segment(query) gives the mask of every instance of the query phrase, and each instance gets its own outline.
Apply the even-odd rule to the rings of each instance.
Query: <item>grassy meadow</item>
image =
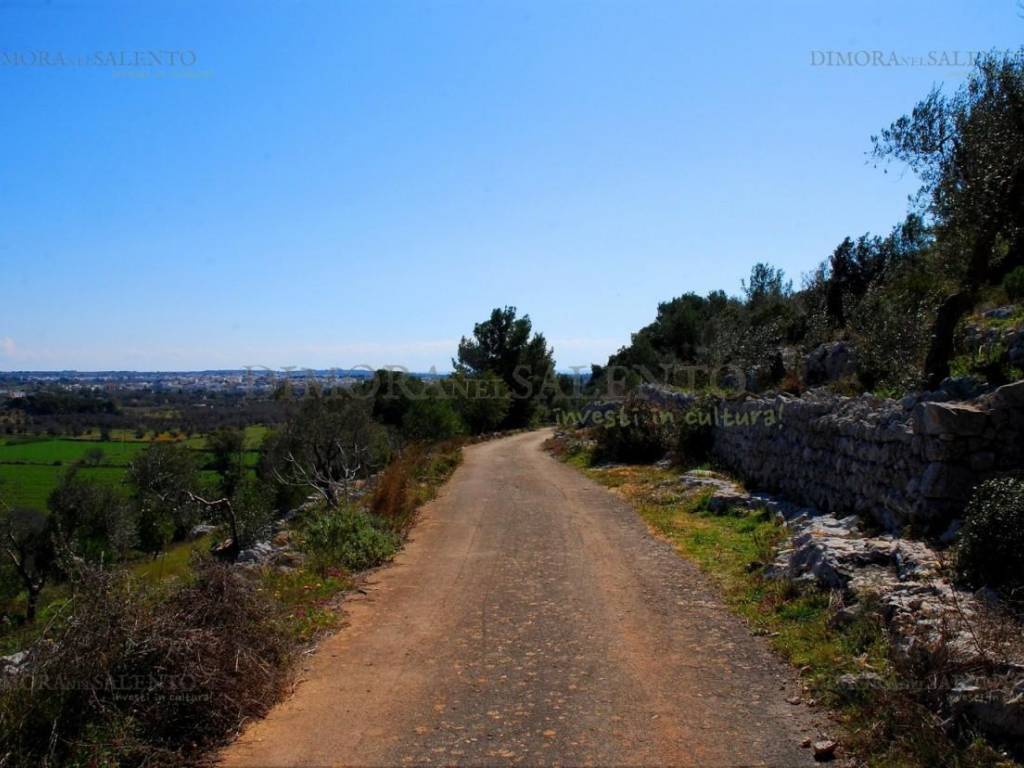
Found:
[[[88,433],[78,437],[11,437],[0,439],[0,497],[12,506],[45,509],[47,497],[56,485],[62,473],[78,461],[85,464],[81,471],[83,476],[114,485],[120,484],[132,459],[154,442],[181,442],[194,452],[197,463],[202,469],[213,458],[206,450],[206,437],[202,435],[174,439],[169,433],[156,434],[148,433],[140,439],[128,431],[115,431],[107,441],[100,441],[98,432]],[[259,425],[245,428],[246,463],[253,468],[259,459],[259,448],[267,433],[267,428]],[[215,472],[203,470],[202,477],[211,481],[215,480]],[[92,460],[97,450],[103,453],[97,460]]]

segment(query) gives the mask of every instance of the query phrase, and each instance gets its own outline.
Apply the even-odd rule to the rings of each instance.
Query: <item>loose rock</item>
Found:
[[[820,761],[827,761],[833,759],[836,750],[838,746],[837,742],[830,740],[821,740],[813,743],[813,755],[815,760]]]

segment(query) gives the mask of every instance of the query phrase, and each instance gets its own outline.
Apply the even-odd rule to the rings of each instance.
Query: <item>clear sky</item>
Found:
[[[415,369],[447,368],[458,339],[497,305],[516,304],[552,342],[560,368],[603,361],[653,317],[658,302],[688,291],[737,290],[754,261],[772,261],[798,281],[847,234],[886,232],[903,217],[915,179],[868,164],[869,136],[908,110],[937,82],[953,89],[967,69],[912,57],[1020,46],[1024,25],[1016,0],[593,2],[506,0],[359,2],[0,0],[0,369],[188,369],[253,365],[318,367],[399,364]],[[905,59],[901,66],[818,65],[822,51],[877,50]],[[135,51],[179,51],[183,61],[131,67]]]

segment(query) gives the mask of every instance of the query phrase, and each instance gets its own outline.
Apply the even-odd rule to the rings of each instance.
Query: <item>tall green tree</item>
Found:
[[[792,292],[792,281],[786,281],[784,271],[767,263],[759,262],[752,267],[749,280],[740,281],[748,305],[752,310],[756,310],[767,304],[779,302],[789,297]]]
[[[477,376],[489,373],[496,375],[508,386],[512,399],[503,426],[511,428],[528,426],[552,393],[547,384],[555,381],[553,353],[542,334],[532,332],[532,323],[528,314],[518,318],[516,308],[512,306],[494,309],[488,320],[475,324],[472,338],[462,337],[453,365],[458,373]]]
[[[430,397],[413,401],[403,417],[402,429],[405,434],[414,439],[425,440],[439,440],[448,439],[465,432],[466,428],[459,415],[456,411],[450,398]]]

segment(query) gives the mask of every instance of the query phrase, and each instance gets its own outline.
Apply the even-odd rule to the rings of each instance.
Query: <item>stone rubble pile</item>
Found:
[[[852,344],[844,341],[825,343],[810,352],[805,361],[805,378],[808,384],[813,386],[838,381],[856,374],[858,366],[858,356]]]
[[[750,493],[729,479],[708,471],[691,471],[682,476],[680,483],[687,492],[710,493],[705,505],[710,512],[723,513],[737,509],[766,509],[780,519],[790,531],[790,539],[766,569],[767,576],[811,583],[839,593],[848,606],[837,614],[838,621],[853,619],[862,605],[875,605],[887,623],[896,660],[908,664],[924,660],[928,669],[940,670],[945,679],[936,681],[947,715],[965,714],[987,732],[1001,738],[1024,739],[1024,648],[1018,625],[992,629],[991,611],[986,597],[955,588],[946,576],[941,554],[924,542],[901,538],[888,533],[876,534],[865,532],[861,518],[853,515],[839,517],[760,493]],[[839,687],[871,685],[872,680],[838,680]]]
[[[238,565],[248,567],[271,566],[283,569],[293,569],[301,566],[304,558],[303,553],[296,548],[290,530],[287,526],[287,522],[280,522],[277,526],[277,531],[271,539],[259,542],[247,549],[243,550],[239,553],[236,561]]]

